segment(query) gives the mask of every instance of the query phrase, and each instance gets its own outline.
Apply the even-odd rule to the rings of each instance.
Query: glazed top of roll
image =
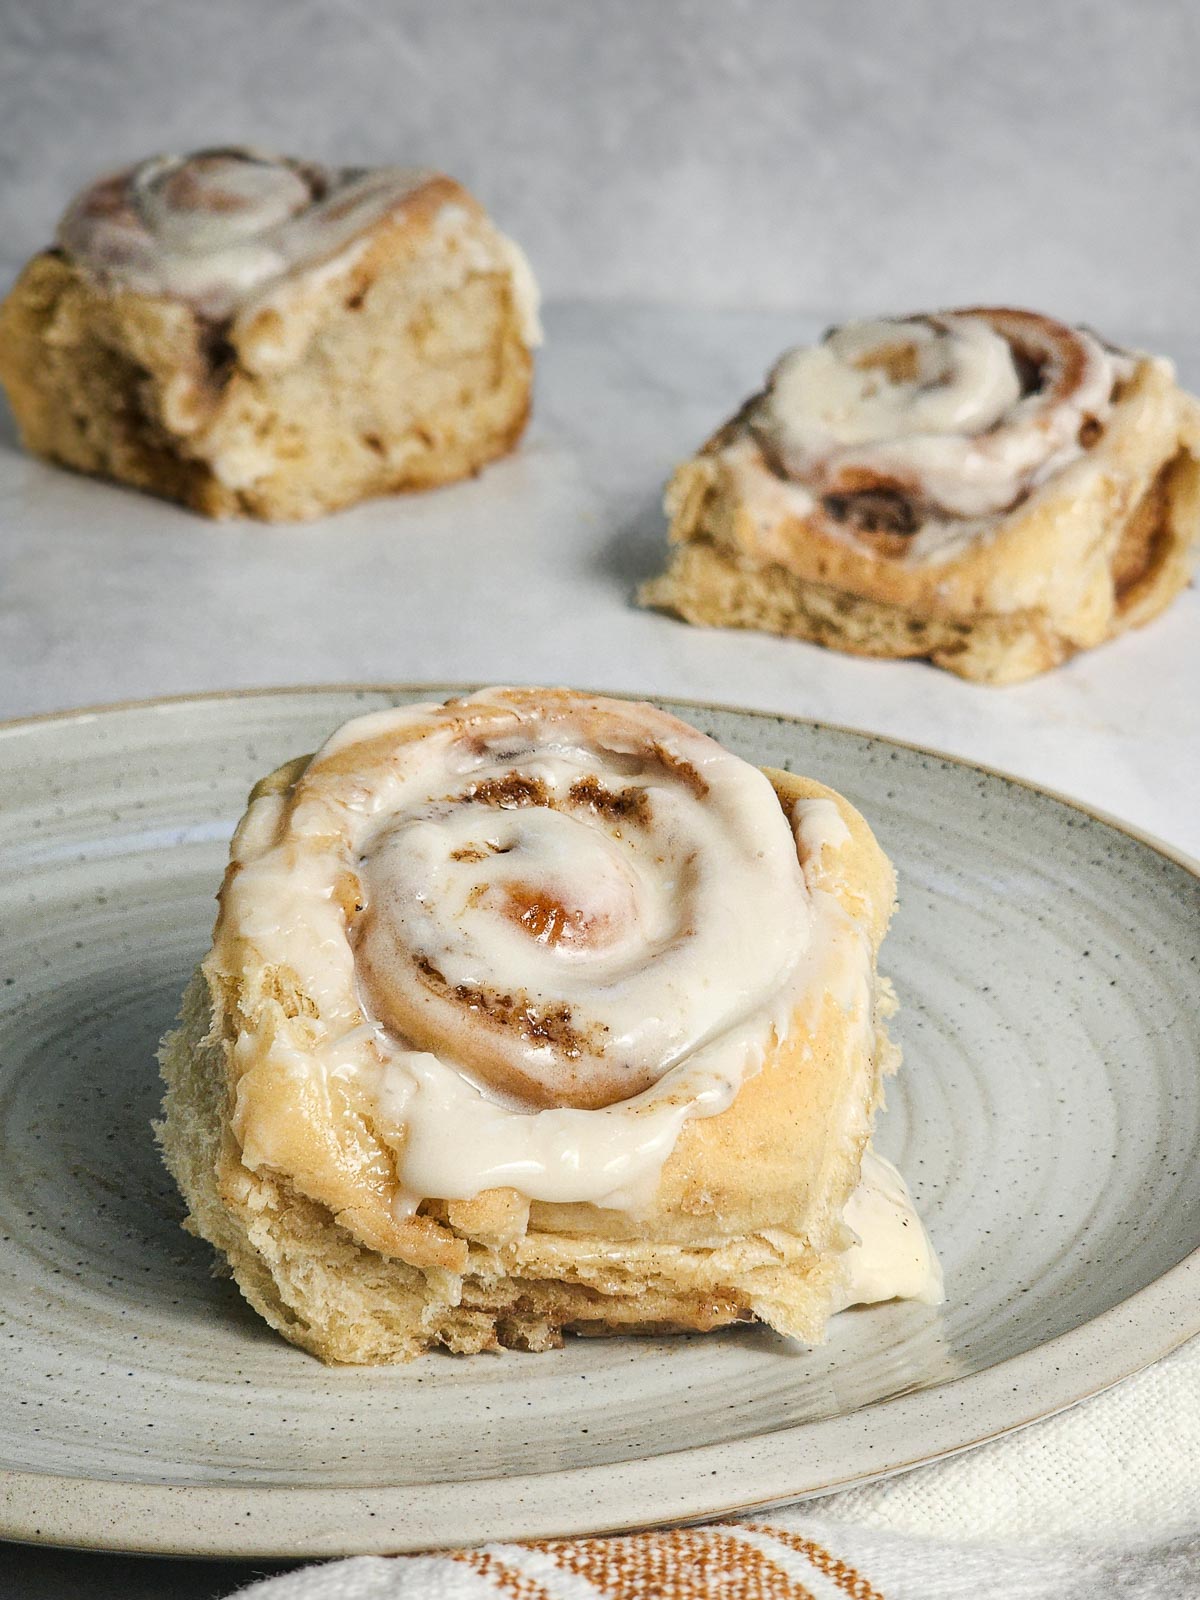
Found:
[[[354,720],[335,734],[288,786],[257,795],[234,843],[216,939],[223,970],[244,970],[239,939],[268,967],[293,973],[315,1008],[305,1070],[352,1076],[370,1092],[373,1119],[392,1130],[400,1179],[414,1206],[424,1197],[464,1198],[506,1183],[533,1199],[614,1203],[655,1179],[686,1118],[723,1111],[774,1040],[785,1038],[806,993],[843,992],[847,1010],[859,1008],[869,1050],[871,954],[830,896],[811,893],[801,859],[850,837],[835,804],[819,800],[790,817],[766,776],[684,723],[652,707],[550,690],[490,690],[464,699],[387,711]],[[284,1164],[269,1148],[276,1132],[268,1097],[255,1097],[252,1071],[239,1086],[235,1127],[250,1159]]]
[[[405,167],[332,167],[232,146],[179,155],[156,156],[98,180],[74,199],[58,226],[56,244],[105,284],[191,302],[204,316],[226,317],[244,300],[289,275],[337,261],[375,225],[425,192],[444,189],[440,202],[448,206],[474,204],[459,186],[431,170]],[[530,269],[516,246],[497,232],[496,239],[520,297],[536,310],[536,291]]]
[[[881,554],[934,553],[938,546],[984,530],[1017,506],[1036,488],[1085,454],[1101,436],[1122,383],[1132,374],[1135,359],[1087,332],[1025,310],[972,308],[926,315],[855,322],[831,330],[818,346],[790,351],[775,366],[766,388],[738,420],[759,445],[773,473],[807,495],[805,510],[825,527],[870,544]]]

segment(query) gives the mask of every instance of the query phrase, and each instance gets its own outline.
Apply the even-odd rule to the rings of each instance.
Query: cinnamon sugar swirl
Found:
[[[73,201],[60,223],[55,245],[29,262],[0,312],[0,373],[27,448],[54,461],[169,497],[215,517],[246,515],[275,521],[307,518],[385,492],[444,483],[469,474],[514,446],[530,408],[532,350],[538,341],[537,291],[526,260],[458,183],[437,173],[412,168],[335,168],[233,148],[153,158],[96,182]]]
[[[883,1028],[891,991],[875,977],[875,957],[892,911],[894,875],[864,821],[843,799],[813,781],[756,769],[656,708],[545,690],[488,690],[469,698],[364,716],[259,784],[233,842],[212,949],[186,995],[181,1028],[164,1042],[165,1156],[190,1206],[190,1226],[220,1249],[248,1300],[281,1334],[333,1362],[404,1360],[436,1344],[467,1353],[509,1344],[545,1350],[573,1330],[595,1333],[706,1328],[752,1319],[811,1342],[840,1305],[898,1295],[939,1298],[937,1264],[899,1177],[867,1147],[883,1074],[897,1061]]]
[[[1027,678],[1158,614],[1186,583],[1200,523],[1200,407],[1177,386],[1169,362],[1116,349],[1088,332],[1024,310],[976,308],[852,324],[831,330],[818,346],[785,354],[758,394],[673,478],[667,498],[673,554],[668,572],[645,587],[642,599],[700,623],[755,627],[870,656],[924,656],[962,676],[999,684]]]

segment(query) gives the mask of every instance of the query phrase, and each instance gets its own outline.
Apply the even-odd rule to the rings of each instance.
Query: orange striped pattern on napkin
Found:
[[[536,1540],[397,1557],[358,1557],[299,1568],[242,1590],[237,1600],[1090,1600],[1119,1594],[1125,1600],[1200,1600],[1200,1534],[1132,1549],[1022,1543],[966,1544],[920,1539],[823,1519],[796,1508],[780,1508],[769,1521],[728,1522],[620,1536]]]
[[[766,1524],[717,1525],[593,1539],[547,1540],[459,1551],[446,1558],[464,1565],[490,1586],[490,1592],[507,1600],[679,1600],[825,1600],[886,1600],[882,1593],[857,1570],[812,1539]]]

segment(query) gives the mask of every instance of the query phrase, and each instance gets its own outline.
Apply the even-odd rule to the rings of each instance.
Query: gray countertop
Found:
[[[155,152],[238,142],[339,162],[432,164],[463,180],[525,249],[547,294],[705,305],[834,308],[840,316],[968,303],[1033,305],[1112,330],[1130,319],[1159,330],[1194,324],[1200,305],[1193,218],[1200,163],[1199,14],[1191,1],[959,4],[946,0],[736,0],[612,0],[569,6],[558,0],[454,0],[254,0],[42,0],[5,6],[0,64],[0,251],[22,258],[45,243],[69,195],[99,172]]]

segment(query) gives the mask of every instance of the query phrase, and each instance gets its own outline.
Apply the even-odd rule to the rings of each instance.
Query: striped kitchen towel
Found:
[[[947,1544],[824,1521],[794,1508],[765,1519],[619,1536],[503,1543],[430,1555],[356,1558],[299,1569],[243,1589],[239,1600],[969,1600],[1091,1600],[1110,1595],[1129,1600],[1185,1600],[1200,1595],[1200,1536],[1124,1551]]]

